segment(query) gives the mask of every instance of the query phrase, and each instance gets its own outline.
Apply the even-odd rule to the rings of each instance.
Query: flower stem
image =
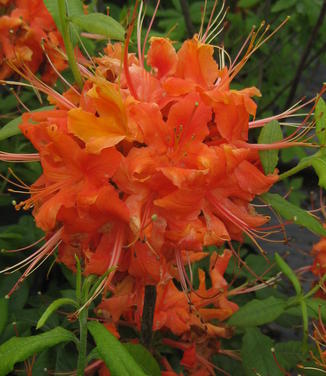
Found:
[[[311,166],[312,162],[312,158],[310,157],[303,159],[298,163],[298,165],[287,171],[279,175],[279,181],[283,180],[297,173],[306,168]]]
[[[59,13],[62,30],[62,35],[64,43],[69,64],[75,80],[80,89],[83,85],[82,77],[78,68],[77,62],[75,57],[73,45],[70,36],[70,31],[69,24],[67,20],[66,7],[65,0],[57,0],[58,2]]]
[[[86,365],[87,347],[87,326],[88,308],[84,308],[79,315],[80,336],[78,360],[77,365],[77,376],[83,376]]]

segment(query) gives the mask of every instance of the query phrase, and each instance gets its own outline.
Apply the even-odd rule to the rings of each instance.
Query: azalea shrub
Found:
[[[230,55],[218,38],[228,31],[226,2],[205,2],[200,6],[198,30],[186,40],[174,40],[170,34],[154,34],[156,18],[162,17],[159,0],[153,7],[139,0],[128,8],[121,22],[113,18],[114,12],[98,13],[94,2],[51,0],[29,1],[4,1],[0,21],[2,54],[0,64],[1,82],[24,110],[0,129],[3,195],[3,203],[11,202],[11,214],[19,222],[8,226],[9,218],[1,229],[0,322],[0,375],[25,373],[29,375],[65,373],[83,375],[288,375],[295,371],[308,376],[326,371],[325,240],[325,211],[322,191],[326,186],[325,164],[326,106],[323,97],[326,87],[323,83],[315,97],[301,100],[280,113],[260,116],[256,100],[265,94],[255,86],[246,86],[241,77],[252,56],[286,28],[288,16],[271,26],[262,23],[245,35],[237,53]],[[307,210],[290,201],[289,179],[308,167],[316,175],[320,191]],[[287,227],[316,234],[316,242],[306,263],[298,268],[292,261],[301,246],[287,236]],[[279,163],[279,151],[298,149],[307,156],[288,169]],[[179,1],[187,23],[187,2]],[[292,333],[284,337],[286,327]]]

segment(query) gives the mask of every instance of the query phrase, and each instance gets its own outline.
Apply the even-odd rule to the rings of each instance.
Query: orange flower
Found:
[[[57,30],[52,17],[41,0],[15,0],[15,6],[10,14],[0,17],[0,44],[1,48],[0,57],[0,79],[8,78],[19,66],[27,66],[32,73],[36,73],[44,61],[45,65],[45,70],[42,76],[43,80],[48,83],[53,83],[57,78],[57,74],[48,62],[44,54],[45,50],[52,63],[59,72],[63,70],[67,67],[67,63],[60,53],[58,53],[57,48],[63,48],[63,42],[61,37]],[[44,50],[42,48],[43,44]]]

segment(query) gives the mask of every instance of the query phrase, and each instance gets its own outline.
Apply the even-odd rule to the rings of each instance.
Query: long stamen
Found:
[[[47,258],[53,254],[57,246],[61,243],[61,239],[63,228],[60,228],[42,247],[33,254],[22,261],[13,266],[4,269],[0,271],[0,273],[5,273],[9,272],[12,273],[17,270],[24,266],[29,265],[25,271],[12,288],[7,295],[9,298],[14,292],[27,276],[28,276],[34,271],[38,264],[43,263]]]
[[[18,163],[33,162],[40,161],[40,155],[37,153],[28,154],[20,153],[22,154],[16,153],[9,153],[1,151],[0,152],[0,161],[7,162],[14,162]]]
[[[114,276],[120,259],[122,250],[122,246],[124,239],[124,229],[120,227],[117,232],[115,242],[113,248],[112,255],[107,269],[109,272],[108,276],[105,278],[103,280],[96,289],[93,294],[79,310],[74,314],[78,316],[79,314],[84,308],[89,306],[93,300],[101,294],[106,287],[108,287]]]
[[[153,15],[150,22],[149,26],[147,30],[143,44],[142,52],[142,56],[141,58],[143,63],[145,54],[145,49],[149,34],[153,24],[155,18],[157,13],[160,2],[160,0],[157,0],[157,3],[153,13]]]
[[[206,38],[211,26],[212,21],[215,11],[218,1],[219,0],[215,0],[214,3],[212,11],[208,22],[206,30],[203,36],[201,41],[203,42],[201,43],[205,43]]]
[[[43,52],[52,68],[59,78],[72,90],[78,95],[80,95],[80,94],[61,74],[56,68],[46,51],[44,44],[44,43],[41,43],[41,45]],[[79,39],[79,41],[82,42],[80,38]],[[79,36],[79,34],[77,35]],[[41,41],[43,42],[43,40]]]
[[[141,35],[143,22],[146,14],[146,8],[143,13],[143,1],[141,1],[137,19],[137,41],[138,57],[140,65],[144,68],[144,66],[142,58],[141,39]]]
[[[201,23],[199,32],[198,37],[199,35],[199,40],[202,40],[203,27],[204,25],[206,15],[207,5],[207,0],[205,0],[203,13],[202,14],[201,19]]]
[[[305,107],[314,101],[315,101],[315,98],[312,99],[306,102],[299,104],[303,100],[298,101],[296,105],[293,106],[289,109],[279,114],[273,116],[258,120],[250,121],[249,124],[250,129],[260,127],[264,125],[273,120],[278,120],[287,118],[291,116],[298,116],[293,114],[295,114],[295,113],[304,107]]]
[[[131,22],[128,28],[126,36],[124,51],[124,71],[127,84],[131,94],[134,98],[138,99],[138,97],[136,92],[130,75],[128,59],[128,49],[134,24],[135,22],[138,3],[138,0],[136,0],[135,5],[133,11]]]
[[[45,239],[45,236],[42,237],[33,243],[27,246],[15,249],[16,250],[8,250],[4,249],[0,251],[3,253],[15,253],[23,251],[29,249],[33,247]]]

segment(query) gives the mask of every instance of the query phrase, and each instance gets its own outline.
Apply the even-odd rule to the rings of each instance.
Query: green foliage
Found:
[[[100,13],[92,13],[87,15],[82,15],[71,18],[71,21],[78,26],[83,30],[92,33],[102,35],[110,39],[120,40],[120,41],[124,40],[125,31],[121,24],[115,20],[111,17]]]
[[[36,329],[40,329],[45,323],[50,316],[51,315],[58,309],[62,306],[65,305],[71,305],[77,308],[77,304],[75,300],[68,298],[60,298],[51,303],[49,306],[40,318],[37,324]]]
[[[97,346],[98,351],[101,357],[104,361],[106,365],[109,369],[112,376],[127,376],[131,375],[140,376],[146,376],[146,373],[142,370],[133,357],[121,343],[102,325],[97,322],[88,322],[88,328],[94,339]]]
[[[63,27],[60,21],[60,18],[58,2],[57,0],[43,0],[45,5],[52,16],[55,22],[58,29],[62,34],[63,31]],[[83,2],[80,0],[70,0],[66,2],[67,10],[67,15],[70,17],[79,16],[84,14],[83,9]]]
[[[270,144],[279,141],[283,140],[283,134],[280,126],[278,122],[274,120],[265,125],[262,129],[259,136],[258,141],[259,144]],[[278,156],[279,152],[276,148],[276,150],[268,150],[259,152],[260,157],[264,170],[265,174],[272,174],[274,171],[278,163]]]
[[[278,362],[288,371],[293,370],[297,364],[303,361],[305,354],[302,350],[302,343],[298,341],[290,341],[288,342],[277,343],[275,346],[275,355]]]
[[[236,312],[234,313],[228,321],[228,324],[244,328],[249,327],[259,326],[268,323],[272,322],[278,318],[285,310],[286,304],[284,300],[276,298],[272,296],[268,298],[263,300],[252,300],[243,306]]]
[[[262,334],[258,328],[248,328],[245,332],[243,339],[241,350],[241,354],[243,361],[243,366],[246,376],[255,376],[258,374],[262,376],[282,376],[283,374],[278,367],[273,357],[271,349],[273,348],[274,344],[272,340],[267,336]]]
[[[297,224],[305,227],[315,234],[326,236],[326,231],[323,227],[321,223],[306,211],[290,203],[279,195],[270,193],[266,193],[261,195],[262,199],[270,205],[284,218],[292,221]]]
[[[137,363],[143,370],[147,375],[154,376],[160,376],[161,374],[160,368],[158,364],[149,351],[143,346],[139,344],[126,343],[124,346],[127,350],[132,356]]]
[[[3,331],[7,323],[8,317],[8,299],[1,297],[0,300],[0,336]]]
[[[0,129],[0,141],[4,140],[10,137],[17,135],[21,133],[19,126],[21,124],[22,120],[22,116],[19,116],[9,122]],[[54,108],[53,106],[45,106],[30,112],[36,112],[50,110]]]
[[[63,342],[75,341],[75,336],[70,332],[60,327],[56,328],[39,335],[27,337],[16,337],[12,338],[0,346],[0,375],[5,375],[12,371],[15,364],[25,360],[32,355]]]
[[[294,287],[295,291],[296,291],[297,295],[301,294],[302,290],[300,283],[297,277],[293,271],[285,261],[280,257],[278,253],[275,253],[275,259],[280,269],[284,274],[291,282]]]

